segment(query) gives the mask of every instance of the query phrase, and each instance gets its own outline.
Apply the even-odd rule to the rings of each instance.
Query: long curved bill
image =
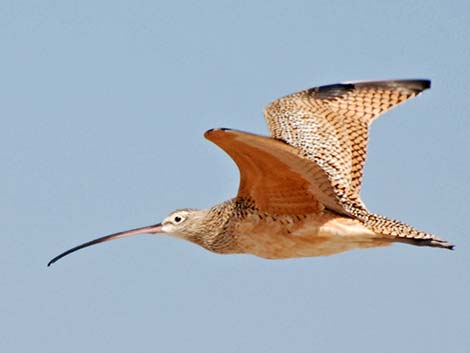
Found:
[[[68,250],[53,258],[47,265],[48,267],[63,257],[72,253],[76,251],[93,245],[112,240],[129,236],[147,233],[154,234],[162,232],[162,225],[163,224],[159,223],[154,225],[142,227],[130,230],[120,232],[98,238],[82,244],[72,248]]]

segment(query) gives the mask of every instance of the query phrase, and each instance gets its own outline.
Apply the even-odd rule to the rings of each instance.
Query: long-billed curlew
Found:
[[[224,128],[208,130],[204,136],[224,150],[236,163],[240,172],[240,186],[236,197],[208,209],[182,209],[174,211],[160,223],[102,237],[75,247],[53,258],[48,265],[77,250],[106,241],[132,235],[147,233],[151,234],[164,233],[190,241],[216,253],[246,253],[269,259],[279,259],[330,255],[353,249],[383,246],[396,242],[453,249],[453,245],[431,234],[423,232],[403,223],[371,213],[367,210],[359,195],[366,153],[369,126],[379,115],[430,87],[430,80],[393,80],[336,84],[308,89],[279,99],[266,106],[264,113],[272,137],[267,137]]]

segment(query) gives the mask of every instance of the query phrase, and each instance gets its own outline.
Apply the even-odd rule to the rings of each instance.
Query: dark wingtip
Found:
[[[215,131],[229,131],[234,129],[226,128],[212,128],[208,130],[203,134],[205,135]]]
[[[431,80],[427,79],[396,79],[394,80],[372,81],[365,81],[351,82],[354,86],[361,87],[365,87],[369,86],[374,87],[387,87],[396,88],[400,87],[414,91],[417,93],[421,92],[427,89],[431,88]]]
[[[423,84],[423,90],[426,89],[432,88],[431,87],[431,80],[427,79],[424,79],[419,81]]]
[[[397,85],[402,86],[411,90],[416,90],[414,91],[420,92],[425,90],[431,88],[431,80],[427,79],[410,79],[408,80],[397,80],[395,81]]]
[[[357,81],[340,83],[321,86],[306,90],[310,94],[314,94],[317,99],[329,99],[340,98],[349,92],[357,88],[366,87],[375,87],[398,88],[402,88],[419,93],[431,87],[431,81],[428,79],[399,79],[395,80],[367,81]]]
[[[350,83],[339,83],[337,84],[325,85],[308,90],[310,94],[314,94],[316,98],[325,99],[329,99],[343,96],[346,93],[354,89],[354,84]]]
[[[204,133],[204,137],[209,140],[213,140],[211,138],[211,136],[215,136],[213,134],[218,132],[219,131],[225,132],[228,131],[234,131],[233,129],[227,128],[213,128],[208,130]]]

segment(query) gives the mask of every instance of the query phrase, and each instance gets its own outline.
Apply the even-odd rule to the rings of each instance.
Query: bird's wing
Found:
[[[204,136],[224,150],[236,163],[240,172],[240,183],[237,197],[252,200],[258,209],[275,214],[303,214],[318,213],[326,206],[331,209],[341,209],[328,176],[316,163],[302,157],[300,151],[279,140],[239,131],[226,129],[214,129],[206,132]]]
[[[362,206],[359,196],[364,163],[365,163],[369,124],[379,115],[430,87],[430,80],[396,80],[394,81],[376,81],[336,84],[308,89],[279,99],[269,104],[265,109],[265,115],[271,135],[302,151],[305,157],[315,162],[328,175],[336,194],[340,200],[352,201]]]

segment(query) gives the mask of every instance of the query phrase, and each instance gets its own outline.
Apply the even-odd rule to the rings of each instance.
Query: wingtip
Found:
[[[431,85],[431,80],[429,79],[424,79],[422,80],[425,85],[424,89],[427,89],[431,88],[432,84]]]
[[[419,93],[427,89],[431,88],[431,79],[416,78],[414,79],[393,79],[389,80],[369,81],[348,81],[343,83],[344,85],[363,86],[374,86],[397,87],[401,87],[415,91]]]
[[[400,80],[397,82],[403,82],[404,86],[410,89],[413,89],[420,92],[431,88],[431,80],[427,79],[410,79],[408,80],[404,80],[400,81]]]
[[[227,128],[213,128],[208,130],[204,133],[204,137],[207,139],[212,140],[209,138],[218,132],[236,131],[238,131],[233,129]]]
[[[393,80],[355,81],[349,81],[312,88],[306,91],[310,93],[314,93],[316,98],[322,98],[326,99],[339,98],[358,87],[375,87],[398,88],[405,89],[414,92],[416,95],[431,87],[431,80],[427,79],[391,79]]]
[[[216,131],[224,131],[233,130],[229,128],[225,128],[221,127],[222,128],[212,128],[206,131],[205,134],[210,133]]]

